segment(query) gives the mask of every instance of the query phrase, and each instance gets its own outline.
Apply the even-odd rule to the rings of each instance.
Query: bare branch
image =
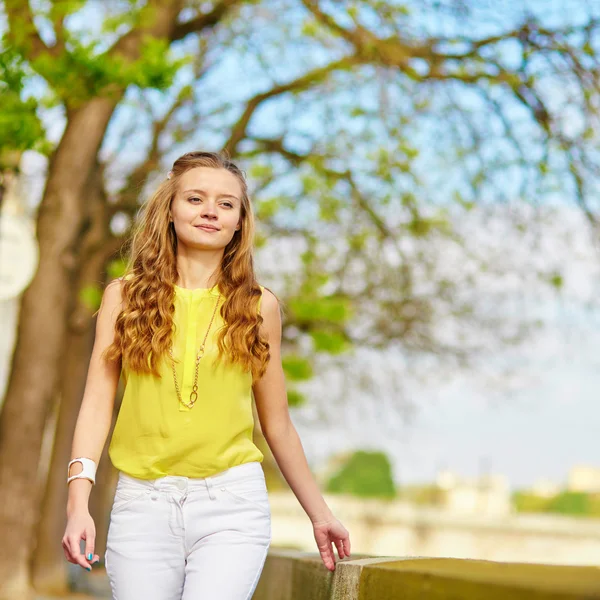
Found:
[[[246,136],[247,129],[252,116],[262,103],[274,97],[290,92],[296,92],[304,90],[318,83],[323,80],[331,73],[338,70],[347,70],[360,62],[353,56],[347,56],[323,67],[317,68],[286,84],[278,85],[263,93],[256,95],[247,102],[245,110],[236,124],[232,127],[230,137],[223,147],[233,156],[237,151],[237,146]]]
[[[192,33],[198,33],[215,26],[220,22],[231,8],[241,4],[241,0],[223,0],[217,3],[209,13],[200,15],[190,20],[176,25],[173,30],[170,37],[171,41],[179,40]]]
[[[517,73],[507,70],[501,63],[488,58],[484,59],[478,54],[481,49],[506,40],[516,40],[524,48],[533,48],[539,51],[553,49],[565,52],[568,46],[562,40],[570,34],[585,32],[589,37],[591,29],[600,22],[593,20],[583,26],[574,26],[555,31],[541,27],[534,21],[528,20],[521,27],[505,33],[477,40],[462,38],[430,38],[425,42],[408,42],[399,37],[379,38],[372,32],[359,25],[352,30],[344,28],[320,9],[318,0],[302,0],[305,7],[322,23],[351,43],[360,62],[396,67],[413,80],[420,83],[433,80],[456,80],[466,84],[477,84],[482,81],[508,85],[516,98],[527,108],[547,136],[551,135],[551,117],[548,109],[525,71],[526,62]],[[414,59],[423,59],[429,67],[426,73],[419,71],[411,64]],[[443,52],[438,49],[452,47],[458,41],[467,48],[462,52]],[[465,69],[465,59],[474,59],[467,63],[470,69]]]
[[[243,157],[251,157],[257,155],[261,155],[265,153],[277,153],[284,157],[289,162],[295,166],[299,165],[308,158],[313,155],[313,151],[306,154],[299,154],[291,151],[286,148],[285,149],[283,137],[275,138],[262,138],[254,136],[248,136],[247,139],[257,142],[258,146],[255,150],[248,151],[243,153]]]
[[[138,200],[140,190],[149,175],[160,166],[161,153],[159,147],[159,141],[177,110],[192,102],[193,96],[183,87],[177,97],[163,117],[152,124],[152,140],[144,161],[139,164],[129,175],[117,201],[109,206],[108,213],[110,217],[119,212],[124,212],[133,216],[139,207]]]

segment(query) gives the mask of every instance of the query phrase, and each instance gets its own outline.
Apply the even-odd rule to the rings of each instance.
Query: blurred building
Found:
[[[474,479],[468,479],[462,478],[450,471],[446,470],[440,472],[436,479],[436,484],[443,492],[441,500],[441,507],[451,512],[466,514],[499,515],[510,514],[512,510],[510,486],[507,477],[500,475],[487,475]]]
[[[569,471],[567,483],[567,490],[575,492],[600,493],[600,468],[588,465],[575,465]]]
[[[562,489],[562,485],[548,479],[538,479],[527,491],[532,494],[539,497],[548,498],[554,497],[560,493]]]
[[[12,361],[17,332],[17,327],[21,296],[31,281],[37,269],[39,253],[34,221],[27,208],[24,198],[22,182],[15,172],[9,169],[0,172],[0,336],[0,410],[3,403]]]

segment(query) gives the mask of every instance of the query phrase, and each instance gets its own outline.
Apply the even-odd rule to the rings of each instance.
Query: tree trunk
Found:
[[[69,308],[70,316],[67,323],[66,360],[61,364],[59,388],[60,405],[54,443],[48,476],[45,482],[45,488],[32,563],[32,581],[37,592],[47,594],[64,594],[68,590],[67,565],[60,543],[66,524],[66,505],[68,493],[66,482],[66,469],[70,457],[74,430],[85,387],[90,358],[95,336],[95,324],[90,307],[81,301],[79,294],[84,287],[103,280],[107,258],[104,252],[98,250],[105,246],[106,237],[110,234],[106,214],[106,205],[103,187],[103,172],[96,161],[87,183],[86,203],[83,207],[83,237],[77,244],[80,266],[77,279],[69,296]]]
[[[46,492],[42,500],[41,516],[37,532],[37,543],[33,556],[33,583],[37,592],[53,595],[65,594],[68,590],[67,563],[61,545],[66,523],[66,505],[67,499],[66,468],[70,455],[74,429],[85,385],[88,365],[94,339],[94,322],[91,320],[82,331],[70,331],[68,336],[66,357],[60,369],[60,395],[61,399],[49,474],[45,484]]]
[[[50,162],[47,181],[37,220],[40,260],[37,273],[22,297],[17,337],[3,410],[0,416],[0,487],[2,494],[0,511],[0,600],[26,599],[32,596],[29,567],[36,516],[39,512],[40,491],[36,485],[44,427],[53,395],[56,389],[60,362],[63,357],[67,328],[66,320],[73,274],[78,264],[76,243],[81,233],[84,211],[85,187],[117,99],[96,98],[74,111],[69,112],[65,132]]]

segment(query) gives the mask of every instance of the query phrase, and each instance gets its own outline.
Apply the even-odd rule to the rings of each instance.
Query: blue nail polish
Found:
[[[87,571],[91,571],[91,567],[87,567],[86,569]]]
[[[89,553],[87,557],[88,560],[92,560],[93,556],[92,553]]]

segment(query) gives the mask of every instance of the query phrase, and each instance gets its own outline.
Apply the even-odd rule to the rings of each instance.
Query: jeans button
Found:
[[[158,498],[158,494],[156,493],[152,493],[151,495],[151,499],[153,500],[157,500]]]

